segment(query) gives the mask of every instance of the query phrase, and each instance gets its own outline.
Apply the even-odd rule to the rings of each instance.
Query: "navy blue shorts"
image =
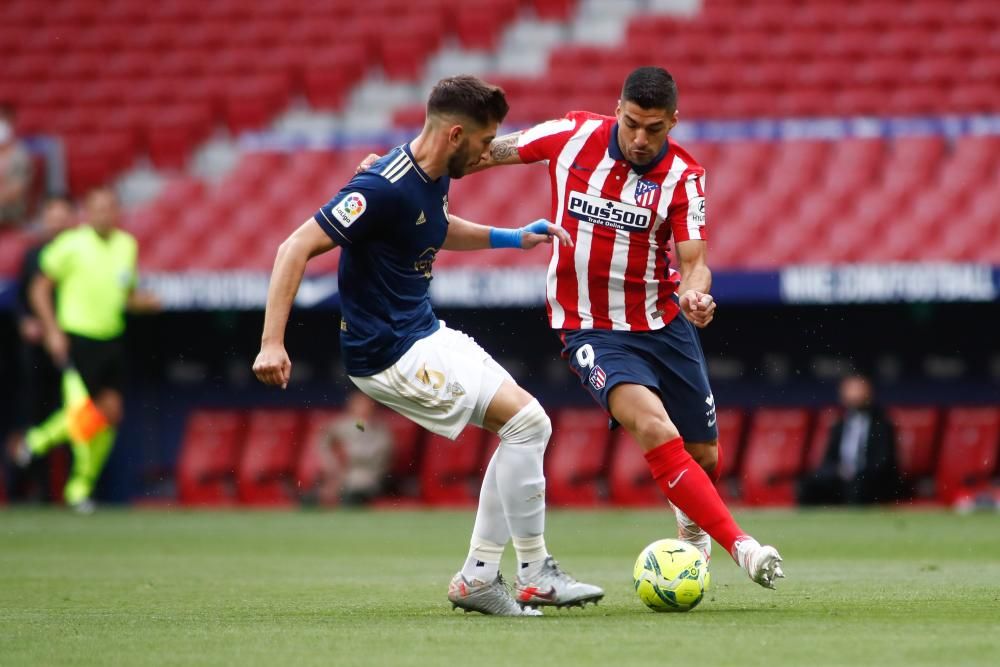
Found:
[[[708,381],[707,366],[696,329],[682,314],[678,314],[665,328],[648,332],[633,332],[590,329],[562,331],[563,355],[584,386],[609,415],[608,396],[614,386],[625,382],[645,386],[659,395],[669,416],[686,442],[711,442],[718,438],[714,398]],[[610,429],[619,425],[611,418]]]

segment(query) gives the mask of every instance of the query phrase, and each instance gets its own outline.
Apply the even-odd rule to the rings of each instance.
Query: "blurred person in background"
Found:
[[[69,441],[73,454],[73,467],[63,495],[67,504],[84,514],[93,510],[92,493],[112,447],[122,417],[125,368],[123,339],[126,310],[151,311],[159,308],[156,297],[137,290],[137,244],[133,236],[120,228],[121,212],[117,195],[110,187],[91,191],[86,198],[83,224],[62,233],[45,246],[39,256],[40,273],[34,277],[29,288],[29,301],[42,326],[44,344],[55,365],[62,370],[63,406],[38,425],[28,430],[18,448],[17,461],[24,466],[34,457],[42,456],[62,442]]]
[[[34,230],[36,242],[26,252],[21,263],[15,305],[15,315],[20,341],[19,359],[20,375],[17,383],[19,404],[16,427],[19,431],[41,421],[61,404],[60,381],[61,374],[44,347],[44,327],[29,302],[29,286],[40,272],[39,259],[43,246],[75,223],[75,212],[71,201],[66,197],[54,196],[47,199],[42,208],[40,219]],[[37,489],[37,496],[41,497],[47,486],[47,470],[42,460],[37,460],[14,479],[13,487],[17,498],[19,488],[28,484]],[[8,447],[15,447],[23,433],[16,433]]]
[[[318,446],[322,464],[322,477],[316,493],[321,504],[340,504],[346,506],[356,506],[368,504],[382,492],[386,474],[392,458],[393,442],[391,431],[378,419],[377,403],[361,392],[352,392],[347,401],[345,414],[333,420],[321,433],[318,441],[312,446]]]
[[[823,460],[819,468],[801,481],[799,488],[799,503],[806,505],[862,505],[893,501],[901,497],[902,483],[896,460],[896,435],[894,426],[886,414],[875,401],[871,380],[864,375],[854,374],[844,378],[839,387],[840,403],[844,410],[843,416],[831,426]]]
[[[24,222],[27,211],[27,202],[32,176],[32,165],[30,156],[21,142],[16,139],[14,128],[14,115],[11,108],[0,105],[0,228],[20,225]]]

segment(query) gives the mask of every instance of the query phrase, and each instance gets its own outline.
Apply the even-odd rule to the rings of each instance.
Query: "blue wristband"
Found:
[[[491,248],[521,248],[521,241],[523,234],[523,229],[503,229],[492,227],[489,233],[489,239]]]
[[[540,219],[521,228],[517,229],[508,229],[490,228],[489,239],[491,248],[521,248],[523,236],[524,232],[539,234],[548,234],[548,220]]]

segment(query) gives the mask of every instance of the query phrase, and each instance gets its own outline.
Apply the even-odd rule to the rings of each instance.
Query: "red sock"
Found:
[[[735,543],[739,538],[747,536],[734,519],[721,499],[710,478],[685,450],[682,438],[678,437],[645,453],[645,457],[656,481],[667,498],[731,554]]]
[[[711,480],[716,483],[720,480],[722,471],[723,457],[723,451],[721,446],[721,442],[717,441],[716,445],[717,457],[716,465],[710,475]]]

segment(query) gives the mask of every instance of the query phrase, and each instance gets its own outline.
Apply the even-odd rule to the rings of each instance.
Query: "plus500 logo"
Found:
[[[650,227],[652,213],[647,209],[628,204],[581,193],[570,193],[568,212],[576,219],[594,224],[608,226],[624,230],[644,230]]]

